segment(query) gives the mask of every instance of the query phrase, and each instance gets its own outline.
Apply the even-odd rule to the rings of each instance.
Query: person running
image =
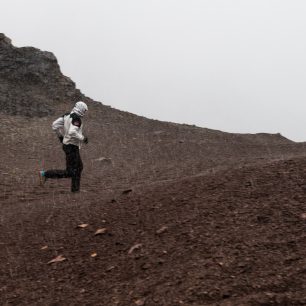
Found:
[[[44,185],[47,179],[71,178],[71,192],[80,192],[80,187],[81,173],[83,169],[83,165],[79,151],[82,143],[88,144],[88,138],[82,134],[83,124],[81,118],[85,115],[88,110],[87,106],[84,102],[80,101],[75,104],[75,105],[71,112],[65,114],[54,121],[52,125],[52,128],[56,133],[60,141],[63,145],[63,149],[66,156],[66,170],[55,170],[39,171],[40,184]]]

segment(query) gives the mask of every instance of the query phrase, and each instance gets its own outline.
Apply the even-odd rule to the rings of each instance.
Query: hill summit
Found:
[[[42,51],[32,47],[26,47],[18,48],[12,45],[11,40],[2,33],[0,33],[0,111],[10,115],[45,116],[53,113],[52,106],[62,100],[71,101],[76,101],[84,97],[79,90],[76,89],[75,84],[72,80],[62,74],[56,58],[51,52]]]

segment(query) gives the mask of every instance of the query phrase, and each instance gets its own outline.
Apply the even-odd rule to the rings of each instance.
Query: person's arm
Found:
[[[86,138],[82,133],[80,129],[82,123],[80,118],[76,118],[74,119],[73,119],[69,129],[69,134],[70,136],[79,140],[86,143],[88,142],[87,136]]]
[[[64,119],[63,117],[59,117],[59,118],[55,120],[52,124],[52,129],[57,135],[61,143],[63,140],[63,138],[64,134],[63,136],[64,123]]]

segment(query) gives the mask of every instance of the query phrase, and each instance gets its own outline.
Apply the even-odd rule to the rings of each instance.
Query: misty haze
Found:
[[[235,133],[255,133],[260,132],[279,133],[295,141],[304,141],[306,128],[305,117],[305,93],[306,71],[305,51],[306,5],[304,1],[265,1],[187,0],[165,1],[158,0],[106,1],[91,0],[89,4],[83,0],[49,1],[39,2],[32,0],[24,2],[16,0],[3,0],[2,5],[3,15],[0,21],[1,30],[9,36],[17,46],[33,46],[55,53],[65,74],[72,78],[83,92],[94,99],[116,108],[159,120],[192,124]]]

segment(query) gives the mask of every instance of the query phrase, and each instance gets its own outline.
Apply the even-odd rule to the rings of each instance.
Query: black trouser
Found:
[[[83,168],[83,164],[79,153],[79,149],[78,146],[72,145],[71,144],[67,145],[63,144],[63,149],[66,155],[66,170],[51,170],[45,171],[45,176],[46,178],[51,179],[67,178],[71,177],[71,191],[74,192],[79,191],[80,187],[81,171],[82,173]]]

